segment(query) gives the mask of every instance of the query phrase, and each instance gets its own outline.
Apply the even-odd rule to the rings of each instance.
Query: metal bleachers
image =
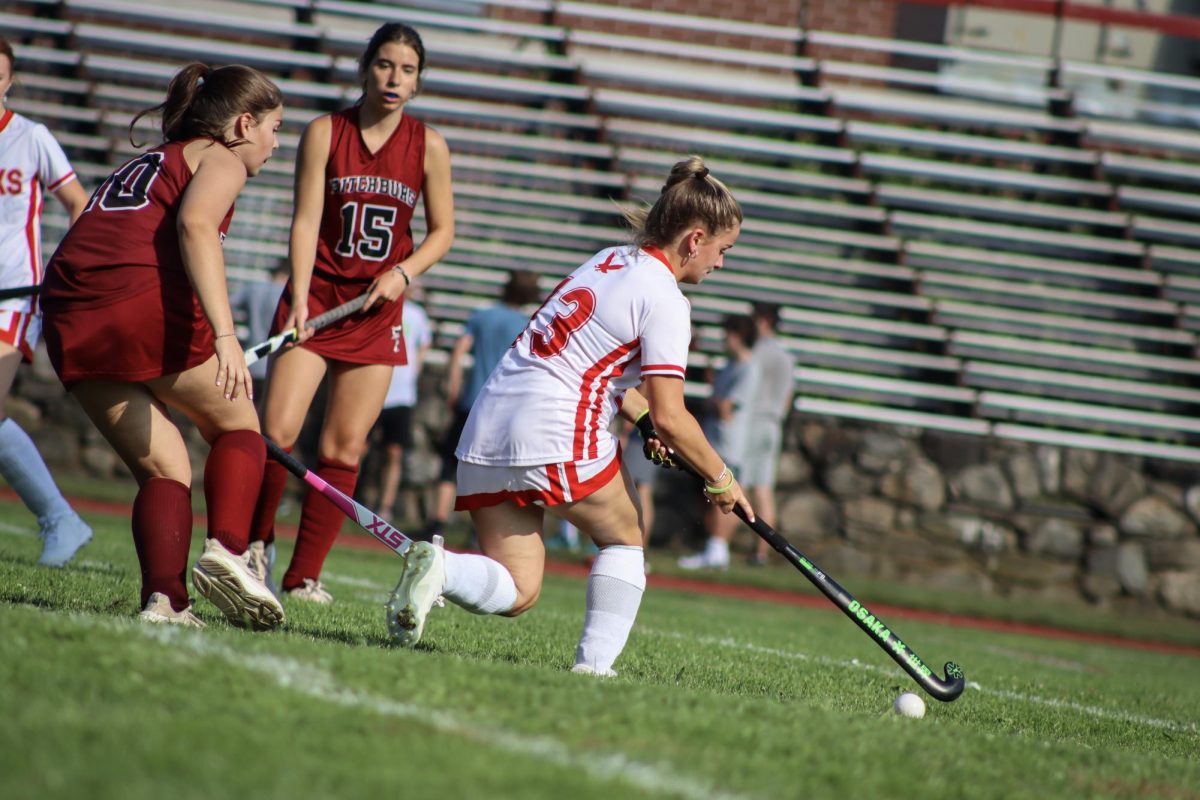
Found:
[[[712,325],[760,300],[783,303],[782,335],[797,360],[798,411],[1185,460],[1200,460],[1200,368],[1194,362],[1200,330],[1200,136],[1185,104],[1132,102],[1121,117],[1084,90],[1098,79],[1200,94],[1197,79],[928,44],[657,12],[595,2],[501,0],[471,14],[394,3],[389,14],[422,30],[430,64],[410,112],[436,127],[451,145],[456,185],[457,243],[448,258],[425,278],[432,315],[444,345],[473,308],[495,296],[508,268],[543,271],[547,289],[594,250],[621,241],[620,211],[627,204],[654,201],[668,167],[686,153],[699,153],[740,198],[747,220],[724,269],[689,291],[700,330],[698,364],[719,357]],[[294,151],[304,123],[358,98],[356,54],[381,18],[381,4],[336,0],[226,0],[177,8],[129,0],[24,0],[0,12],[0,32],[16,44],[23,81],[8,98],[13,108],[51,126],[89,189],[133,149],[127,139],[129,117],[161,99],[162,87],[182,62],[193,59],[253,64],[276,78],[288,99],[280,152],[245,190],[225,249],[232,275],[254,275],[286,252]],[[51,211],[46,218],[48,247],[66,224]]]

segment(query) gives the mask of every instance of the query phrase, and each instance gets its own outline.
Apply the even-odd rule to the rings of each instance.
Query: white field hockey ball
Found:
[[[910,692],[900,694],[895,701],[894,708],[895,712],[901,716],[920,719],[925,715],[925,705],[922,699],[917,695]]]

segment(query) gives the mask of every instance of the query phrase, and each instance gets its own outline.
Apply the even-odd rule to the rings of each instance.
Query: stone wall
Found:
[[[794,415],[788,426],[780,469],[778,530],[834,575],[878,577],[956,591],[991,593],[1046,602],[1083,597],[1100,606],[1161,606],[1172,612],[1200,617],[1200,466],[817,417]],[[33,368],[22,369],[9,411],[30,433],[53,469],[105,478],[128,478],[127,472],[39,356]],[[416,414],[416,445],[408,460],[405,492],[396,516],[409,522],[422,520],[438,470],[437,440],[451,416],[438,392],[441,370],[430,368],[422,375],[421,402]],[[700,494],[682,473],[664,473],[655,494],[658,514],[653,540],[656,545],[689,546],[699,543]],[[207,449],[193,429],[188,432],[198,481]],[[377,460],[373,453],[365,465],[368,485]]]

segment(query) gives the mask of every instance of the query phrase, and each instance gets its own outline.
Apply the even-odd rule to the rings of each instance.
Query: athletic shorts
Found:
[[[378,422],[381,429],[383,444],[388,445],[398,445],[407,450],[412,448],[414,443],[413,432],[413,408],[409,406],[395,406],[382,409]]]
[[[7,309],[0,311],[0,342],[11,345],[21,353],[24,361],[28,363],[32,361],[34,352],[41,332],[41,317],[35,313]]]
[[[521,507],[539,505],[550,507],[579,501],[606,485],[620,472],[621,454],[619,446],[610,458],[534,466],[488,466],[459,461],[457,476],[458,494],[455,509],[467,511],[512,502]]]
[[[781,451],[782,437],[782,422],[752,420],[748,434],[741,473],[735,475],[740,485],[746,488],[762,486],[773,488],[776,482],[777,467]]]

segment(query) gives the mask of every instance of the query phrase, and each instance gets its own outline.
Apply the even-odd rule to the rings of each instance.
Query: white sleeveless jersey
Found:
[[[45,193],[55,191],[76,177],[63,151],[46,127],[9,110],[0,115],[0,287],[16,287],[41,283],[43,270],[40,228],[40,219]],[[0,308],[23,309],[29,304],[28,297],[0,302]]]
[[[607,458],[615,452],[616,442],[608,428],[626,390],[652,374],[683,379],[691,334],[690,307],[661,251],[622,246],[601,251],[560,283],[497,365],[475,401],[455,454],[467,463],[502,466],[528,466]]]

